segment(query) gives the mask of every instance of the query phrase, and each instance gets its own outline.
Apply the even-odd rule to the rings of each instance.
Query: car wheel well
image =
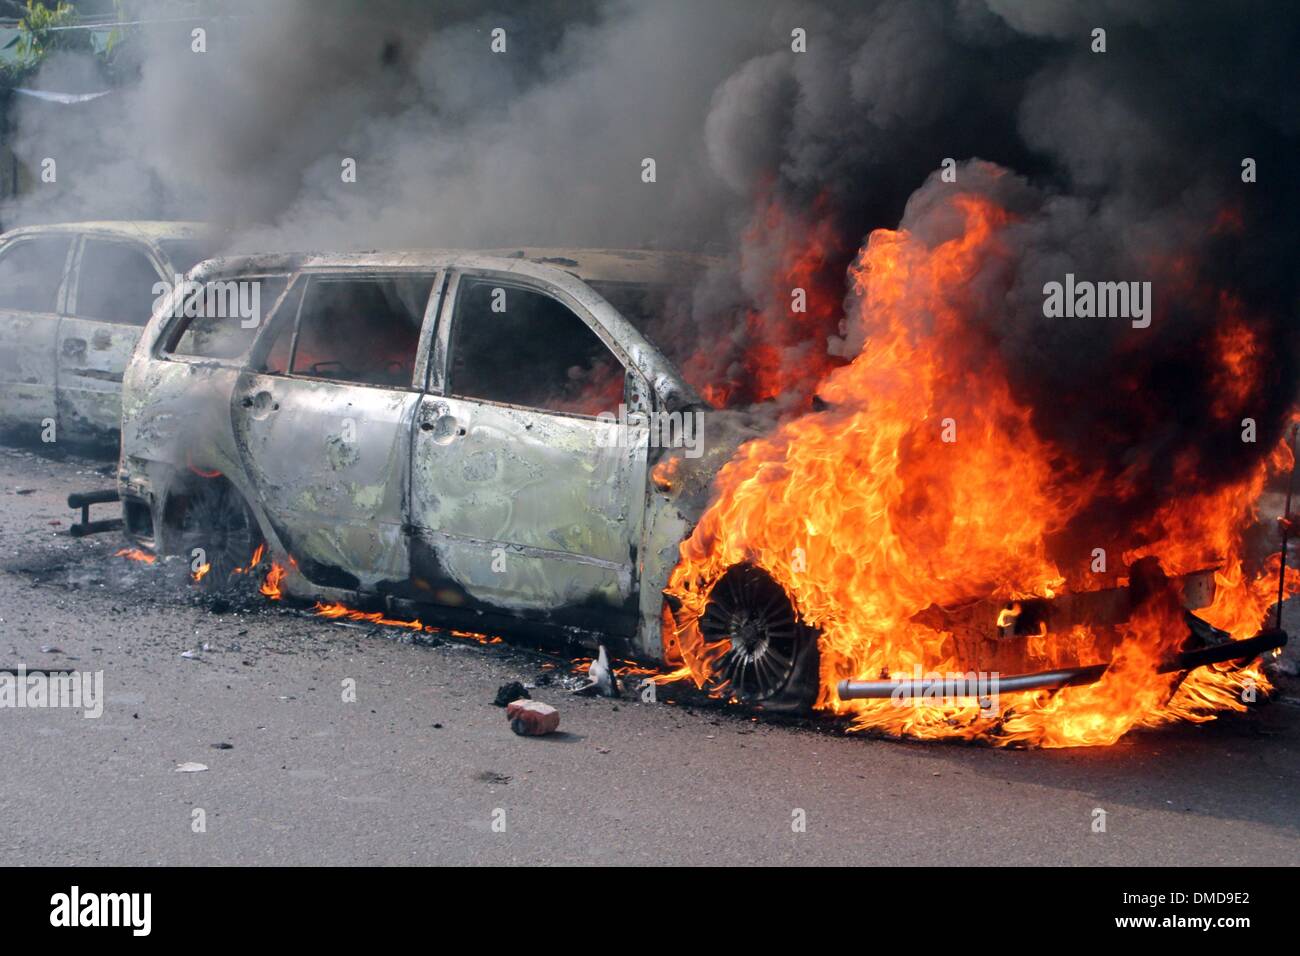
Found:
[[[230,481],[220,476],[209,478],[198,476],[191,478],[185,477],[168,489],[160,507],[156,528],[159,553],[180,555],[195,562],[195,573],[206,563],[210,572],[201,577],[206,587],[223,587],[230,583],[231,574],[248,572],[254,554],[260,552],[265,543],[256,520],[243,495]]]
[[[228,479],[222,476],[208,478],[200,476],[182,476],[167,487],[157,519],[161,526],[171,531],[178,531],[183,529],[187,515],[195,500],[205,497],[214,492],[223,496],[233,494],[240,502],[244,498]]]

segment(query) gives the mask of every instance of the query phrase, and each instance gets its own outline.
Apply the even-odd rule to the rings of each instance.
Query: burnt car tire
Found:
[[[774,713],[801,713],[810,710],[815,702],[819,684],[819,658],[816,631],[802,622],[787,592],[765,571],[751,564],[737,564],[728,569],[713,586],[699,623],[701,633],[708,642],[730,641],[731,646],[716,663],[712,685],[743,704]]]
[[[216,592],[227,590],[254,578],[248,574],[253,556],[265,543],[253,516],[242,496],[226,480],[212,479],[193,484],[169,500],[164,519],[164,526],[167,530],[163,551],[182,555],[191,560],[205,558],[210,569],[198,582],[206,590]]]

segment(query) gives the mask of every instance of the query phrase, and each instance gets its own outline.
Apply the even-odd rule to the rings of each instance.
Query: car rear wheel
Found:
[[[728,569],[714,585],[698,625],[706,642],[730,642],[714,666],[711,685],[741,702],[775,712],[797,712],[809,709],[815,702],[818,686],[818,656],[816,632],[801,622],[793,603],[784,590],[766,571],[751,564],[737,564]]]
[[[167,551],[181,554],[191,561],[192,573],[200,574],[199,583],[205,590],[222,591],[234,586],[250,572],[253,558],[265,543],[256,522],[240,494],[226,480],[212,479],[195,484],[169,502],[168,525],[173,529]],[[208,570],[200,571],[205,563]]]

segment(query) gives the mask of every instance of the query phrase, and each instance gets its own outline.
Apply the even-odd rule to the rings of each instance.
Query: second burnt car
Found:
[[[165,554],[202,555],[208,582],[222,582],[264,542],[285,571],[281,589],[298,597],[437,607],[433,622],[474,631],[520,632],[589,649],[601,643],[620,656],[661,663],[675,654],[664,642],[665,586],[682,542],[704,509],[710,478],[752,431],[737,414],[710,409],[634,322],[695,281],[707,260],[685,254],[527,249],[509,254],[441,252],[231,257],[202,263],[190,277],[195,286],[237,283],[261,303],[259,322],[186,313],[177,301],[163,305],[144,332],[125,377],[119,486],[127,535],[137,546]],[[816,692],[816,644],[779,588],[759,573],[719,592],[719,613],[744,618],[746,636],[736,652],[763,662],[764,679],[741,690],[757,702],[808,704]],[[655,468],[670,457],[673,479],[656,481]]]
[[[210,229],[201,223],[158,221],[97,221],[27,226],[0,235],[0,432],[23,437],[116,447],[120,417],[120,388],[124,369],[162,288],[215,250]]]

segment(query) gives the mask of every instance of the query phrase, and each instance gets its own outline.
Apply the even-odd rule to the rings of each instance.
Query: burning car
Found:
[[[771,710],[854,707],[864,701],[955,697],[987,707],[988,688],[976,674],[957,679],[866,670],[823,649],[827,635],[798,575],[798,550],[730,547],[726,535],[766,527],[727,521],[747,459],[759,462],[770,442],[743,414],[710,408],[640,328],[635,312],[661,288],[689,283],[701,263],[669,254],[528,249],[510,254],[456,252],[245,256],[206,261],[152,317],[125,376],[119,487],[126,533],[144,553],[185,554],[206,586],[217,586],[268,553],[272,568],[263,591],[331,602],[359,600],[395,609],[434,607],[439,625],[476,632],[513,632],[671,667],[715,693]],[[1167,675],[1165,701],[1188,671],[1250,658],[1285,642],[1278,629],[1242,641],[1190,613],[1216,602],[1215,568],[1167,576],[1154,560],[1138,560],[1110,586],[1076,593],[1027,595],[918,603],[897,628],[937,635],[933,660],[1000,671],[1003,692],[1048,694],[1113,678],[1112,659],[1133,658],[1124,628],[1147,616],[1162,635],[1145,671]],[[201,292],[216,285],[262,304],[254,317],[208,313]],[[663,441],[658,424],[697,415],[706,443]],[[815,516],[776,515],[767,533],[819,535]],[[791,473],[784,464],[755,479],[759,502]],[[845,416],[826,404],[811,414],[821,428],[840,427]],[[1050,669],[1023,672],[1026,661],[1050,661]],[[961,708],[936,711],[950,728]]]
[[[208,231],[199,223],[127,221],[70,223],[25,227],[0,235],[0,430],[27,437],[47,432],[52,423],[56,439],[89,444],[116,444],[120,415],[120,384],[127,361],[151,313],[159,282],[171,286],[179,275],[213,251]]]

